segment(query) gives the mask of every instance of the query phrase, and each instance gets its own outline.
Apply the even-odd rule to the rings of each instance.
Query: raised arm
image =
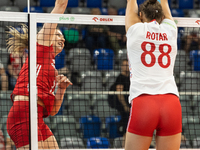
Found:
[[[166,19],[174,20],[173,19],[173,18],[171,14],[170,8],[169,7],[168,0],[161,0],[161,4],[165,18]]]
[[[125,26],[126,32],[128,31],[129,27],[130,27],[136,23],[141,22],[141,21],[138,15],[138,8],[137,1],[135,0],[127,0],[127,5],[125,19]]]
[[[57,23],[46,23],[42,26],[44,27],[38,32],[37,38],[37,42],[42,45],[46,46],[50,46],[51,44],[52,39],[55,31],[57,27]],[[64,13],[68,3],[68,0],[56,0],[55,5],[55,6],[52,11],[51,14],[62,14]]]
[[[69,85],[73,85],[71,82],[66,76],[62,75],[59,75],[56,77],[57,81],[58,88],[56,92],[54,104],[53,108],[50,114],[52,116],[56,115],[60,109],[61,106],[63,101],[64,94],[66,89]]]

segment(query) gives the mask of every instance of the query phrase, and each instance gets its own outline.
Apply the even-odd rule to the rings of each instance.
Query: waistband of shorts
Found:
[[[151,95],[153,94],[148,94],[144,93],[146,94],[142,94],[131,100],[130,104],[131,102],[131,106],[135,98],[136,100],[138,97],[151,96],[177,96],[175,97],[180,98],[178,96],[172,93],[160,94]]]
[[[172,93],[168,93],[164,94],[154,94],[156,95],[150,94],[142,94],[137,97],[150,96],[166,96],[173,95],[177,97],[178,97],[178,96]]]

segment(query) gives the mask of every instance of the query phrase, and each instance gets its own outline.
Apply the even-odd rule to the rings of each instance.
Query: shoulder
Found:
[[[47,55],[47,53],[53,53],[54,52],[53,47],[53,45],[49,46],[42,45],[38,43],[37,44],[37,52],[42,52],[43,55]],[[45,54],[44,52],[45,50]]]
[[[166,27],[170,28],[177,29],[177,25],[176,25],[175,21],[168,19],[164,19],[161,23],[160,25],[166,26]]]

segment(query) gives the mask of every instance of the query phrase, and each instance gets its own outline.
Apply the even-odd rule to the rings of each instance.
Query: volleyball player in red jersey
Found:
[[[129,61],[130,78],[129,101],[131,104],[131,110],[127,129],[125,145],[125,150],[148,150],[152,139],[154,130],[156,130],[156,150],[179,150],[181,141],[182,123],[182,116],[178,90],[173,74],[174,65],[177,52],[177,27],[171,15],[168,3],[168,0],[161,0],[161,4],[156,0],[146,0],[140,7],[138,17],[138,8],[136,0],[127,0],[127,6],[125,20],[125,24],[127,40],[127,54]]]
[[[38,143],[39,149],[59,149],[58,144],[53,134],[47,125],[44,123],[43,118],[50,115],[54,116],[59,110],[61,106],[63,99],[64,94],[67,87],[72,84],[67,77],[63,75],[59,75],[55,67],[55,55],[61,52],[64,47],[64,42],[65,40],[60,30],[56,29],[58,25],[55,23],[45,23],[42,29],[38,32],[37,37],[37,93],[38,115]],[[14,142],[18,150],[29,148],[29,88],[28,61],[28,57],[21,70],[11,97],[13,101],[13,105],[9,113],[7,121],[7,130],[11,138]],[[8,39],[8,48],[11,53],[23,53],[24,49],[28,47],[28,30],[25,24],[21,26],[23,33],[19,33],[15,28],[11,27],[10,26],[8,34],[13,36]],[[56,0],[55,6],[50,14],[63,14],[68,4],[68,0]],[[58,88],[55,96],[54,91],[57,84]]]

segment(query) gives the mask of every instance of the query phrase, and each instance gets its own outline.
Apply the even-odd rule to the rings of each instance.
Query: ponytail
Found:
[[[9,37],[7,41],[7,48],[9,52],[14,54],[17,53],[21,56],[23,55],[24,51],[24,49],[28,49],[28,30],[27,25],[23,24],[22,24],[20,28],[23,33],[21,33],[15,28],[11,26],[8,27],[9,31],[7,31],[8,37]]]

